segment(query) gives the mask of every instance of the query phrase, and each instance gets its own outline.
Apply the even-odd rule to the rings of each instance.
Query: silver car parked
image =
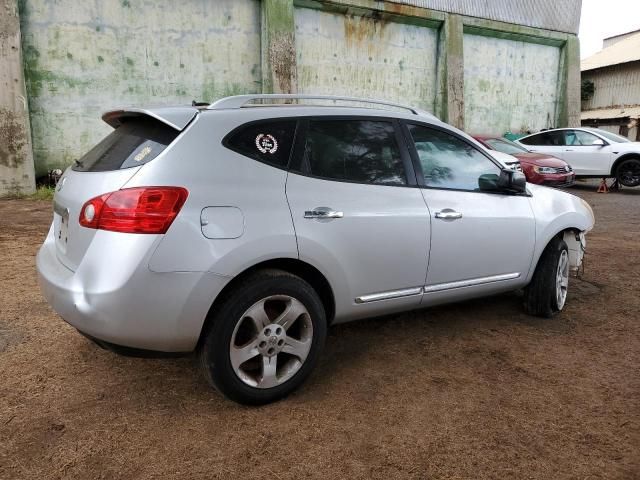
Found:
[[[313,369],[324,343],[328,325],[524,288],[524,309],[532,315],[551,316],[564,308],[570,271],[580,266],[585,246],[584,234],[594,226],[593,210],[579,198],[557,190],[526,184],[522,173],[504,169],[471,137],[417,109],[368,100],[330,97],[331,105],[308,104],[309,96],[249,95],[225,98],[209,106],[115,110],[102,117],[114,130],[63,174],[55,193],[53,223],[36,260],[43,295],[64,320],[101,346],[130,353],[197,351],[207,379],[230,399],[251,405],[274,401],[298,387]]]

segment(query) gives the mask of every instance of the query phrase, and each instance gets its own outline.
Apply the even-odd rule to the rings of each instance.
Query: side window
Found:
[[[569,146],[573,146],[580,145],[580,142],[577,136],[575,131],[571,130],[566,130],[568,131],[564,131],[565,137],[565,145]]]
[[[527,145],[540,146],[563,146],[565,143],[564,133],[561,131],[553,131],[551,132],[546,132],[542,133],[520,140],[520,142]]]
[[[295,134],[296,120],[267,120],[249,124],[234,131],[223,140],[223,145],[236,152],[253,159],[280,167],[287,167]]]
[[[536,134],[538,135],[533,135],[529,137],[519,139],[519,143],[520,142],[527,145],[543,145],[542,140],[542,135],[540,134]]]
[[[499,167],[473,146],[451,135],[438,130],[416,125],[408,125],[411,134],[416,148],[426,185],[437,188],[465,190],[474,191],[479,189],[479,176],[487,174],[499,175],[500,171]]]
[[[590,133],[578,130],[573,130],[571,131],[567,131],[566,140],[566,145],[589,146],[593,145],[594,141],[598,140],[598,137]],[[575,143],[569,143],[570,133],[572,139]]]
[[[407,179],[395,135],[395,128],[391,122],[374,120],[319,120],[310,120],[307,132],[303,164],[303,171],[311,175],[328,179],[383,185],[407,185]]]

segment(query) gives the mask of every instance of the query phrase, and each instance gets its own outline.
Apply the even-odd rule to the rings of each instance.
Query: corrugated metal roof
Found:
[[[581,113],[581,120],[585,120],[608,119],[629,117],[632,118],[640,118],[640,106],[635,106],[633,107],[620,107],[583,111]]]
[[[586,71],[613,65],[640,60],[640,32],[617,42],[587,58],[581,61],[581,71]]]
[[[386,0],[392,3],[397,3],[486,19],[568,33],[577,34],[578,30],[581,10],[582,0],[491,0]]]

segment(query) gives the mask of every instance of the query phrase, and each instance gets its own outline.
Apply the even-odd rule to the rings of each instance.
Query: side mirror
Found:
[[[497,185],[499,190],[504,191],[516,193],[522,193],[526,191],[526,178],[524,174],[520,172],[507,169],[502,169],[498,178]]]
[[[601,146],[601,147],[605,145],[605,143],[602,139],[598,138],[592,142],[592,146]]]
[[[499,191],[500,189],[498,185],[499,176],[495,174],[484,174],[479,177],[478,181],[479,189],[482,191]]]

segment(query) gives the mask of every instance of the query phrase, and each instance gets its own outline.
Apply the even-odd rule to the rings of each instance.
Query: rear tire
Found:
[[[565,304],[568,286],[569,260],[567,244],[559,237],[555,237],[547,246],[542,254],[530,283],[524,290],[524,310],[531,315],[549,318],[561,311]]]
[[[313,370],[325,341],[327,328],[325,313],[322,302],[312,287],[301,278],[281,270],[263,270],[251,275],[229,293],[213,314],[199,351],[199,356],[202,369],[209,382],[228,398],[242,404],[259,405],[275,401],[287,395],[299,387]]]
[[[616,178],[620,184],[626,187],[635,187],[640,185],[640,159],[636,158],[632,158],[622,161],[616,170]]]

